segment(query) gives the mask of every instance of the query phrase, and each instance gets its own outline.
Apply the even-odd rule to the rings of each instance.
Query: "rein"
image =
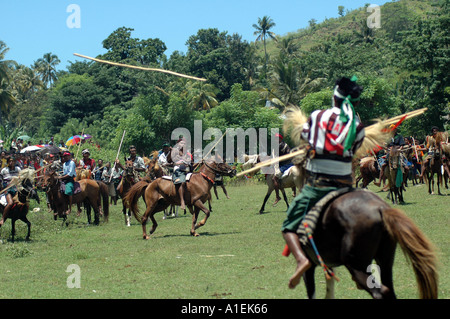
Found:
[[[214,168],[208,165],[207,162],[203,161],[202,162],[204,165],[205,163],[205,166],[214,172],[220,174],[220,175],[228,173],[225,171],[221,171]]]

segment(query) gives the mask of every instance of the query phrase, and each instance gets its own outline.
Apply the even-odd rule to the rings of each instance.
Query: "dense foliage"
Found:
[[[280,114],[289,104],[300,105],[308,114],[315,109],[329,107],[334,81],[340,76],[357,76],[364,87],[361,104],[356,110],[365,124],[370,124],[371,119],[395,115],[423,107],[429,108],[425,115],[401,125],[401,133],[423,139],[433,124],[448,131],[450,57],[449,50],[450,0],[407,1],[403,0],[384,4],[381,10],[382,24],[380,29],[370,29],[366,22],[369,14],[365,8],[345,12],[344,6],[339,6],[339,18],[327,19],[321,23],[311,20],[309,27],[282,37],[275,37],[276,23],[266,15],[254,25],[255,43],[244,41],[240,35],[214,29],[202,29],[187,39],[187,53],[176,51],[169,57],[165,56],[166,46],[160,39],[137,39],[132,36],[133,29],[122,27],[112,32],[102,43],[107,52],[99,58],[122,63],[166,69],[208,79],[205,83],[154,72],[143,72],[85,61],[72,63],[65,71],[57,71],[58,57],[48,53],[28,67],[7,59],[8,45],[0,41],[0,111],[2,127],[0,138],[6,142],[21,134],[28,134],[36,142],[54,137],[58,141],[83,131],[94,136],[95,141],[105,149],[117,149],[124,130],[126,130],[125,145],[136,144],[140,153],[146,154],[171,140],[171,133],[177,126],[193,130],[194,120],[202,120],[202,130],[215,127],[224,132],[226,128],[281,128]]]

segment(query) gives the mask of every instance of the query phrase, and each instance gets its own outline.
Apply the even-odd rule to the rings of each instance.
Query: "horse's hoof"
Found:
[[[144,240],[148,240],[151,238],[147,235],[144,235],[143,238]]]

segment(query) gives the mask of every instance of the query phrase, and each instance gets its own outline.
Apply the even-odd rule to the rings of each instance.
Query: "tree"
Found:
[[[338,12],[339,16],[343,17],[344,15],[344,13],[345,7],[341,5],[342,6],[338,6]]]
[[[15,105],[15,99],[10,89],[10,85],[9,85],[11,77],[11,66],[15,63],[10,60],[4,60],[4,58],[9,49],[3,41],[0,41],[0,125],[4,124],[2,123],[2,113],[7,114],[11,106]]]
[[[253,32],[255,33],[253,34],[257,36],[256,41],[263,41],[265,58],[265,62],[264,66],[265,74],[266,80],[267,78],[267,70],[268,58],[266,46],[266,39],[269,38],[273,39],[273,40],[277,41],[277,39],[275,33],[269,30],[272,28],[276,25],[274,21],[268,16],[264,16],[263,18],[258,18],[258,22],[257,24],[253,24],[253,27],[257,30]]]
[[[59,58],[55,55],[51,53],[45,53],[44,56],[36,61],[34,66],[46,88],[50,87],[56,82],[57,78],[57,74],[56,67],[60,62]]]

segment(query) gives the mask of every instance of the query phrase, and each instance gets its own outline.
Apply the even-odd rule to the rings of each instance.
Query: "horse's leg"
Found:
[[[25,215],[24,217],[20,218],[24,223],[26,223],[28,229],[26,238],[25,239],[27,242],[30,238],[31,228],[31,224]]]
[[[331,279],[326,279],[326,294],[325,299],[335,299],[335,295],[334,291],[335,285],[335,279],[333,278],[329,278]],[[332,269],[331,269],[332,271],[334,270]],[[335,273],[337,272],[335,271],[334,271]]]
[[[280,192],[281,191],[285,202],[287,206],[287,210],[289,208],[289,204],[284,188],[280,188]]]
[[[315,265],[312,265],[305,273],[303,277],[304,279],[308,297],[310,299],[314,299],[316,298],[315,283],[314,272],[315,274]]]
[[[393,279],[392,272],[395,255],[396,246],[396,242],[391,238],[387,235],[385,235],[381,242],[376,254],[375,259],[380,270],[380,275],[381,283],[389,290],[384,292],[384,298],[394,299],[396,298],[393,285]]]
[[[195,224],[195,229],[197,229],[200,227],[204,226],[206,222],[210,215],[210,211],[205,207],[201,201],[202,200],[198,200],[194,203],[195,207],[196,207],[204,212],[206,216],[196,225]],[[198,212],[197,215],[198,217]],[[197,235],[198,237],[198,234]]]
[[[85,207],[88,223],[88,225],[90,225],[92,220],[91,219],[91,205],[86,201],[84,205]]]
[[[269,186],[269,188],[267,192],[262,205],[259,212],[261,215],[264,211],[265,207],[265,205],[271,194],[273,190],[274,189]]]
[[[15,232],[15,225],[16,219],[12,218],[11,219],[11,241],[14,242],[15,234],[16,230]]]
[[[154,214],[153,210],[154,211],[156,207],[158,202],[157,200],[153,200],[153,202],[150,198],[148,201],[146,210],[142,218],[141,224],[142,222],[143,238],[146,239],[150,239],[149,235],[147,235],[146,230],[146,224],[149,216],[153,224],[149,234],[153,234],[156,229],[158,225],[156,221],[153,216]]]
[[[196,206],[194,209],[193,213],[191,207],[190,210],[192,214],[192,224],[190,232],[191,235],[195,237],[199,236],[199,234],[195,231],[196,227],[196,224],[200,209]]]

